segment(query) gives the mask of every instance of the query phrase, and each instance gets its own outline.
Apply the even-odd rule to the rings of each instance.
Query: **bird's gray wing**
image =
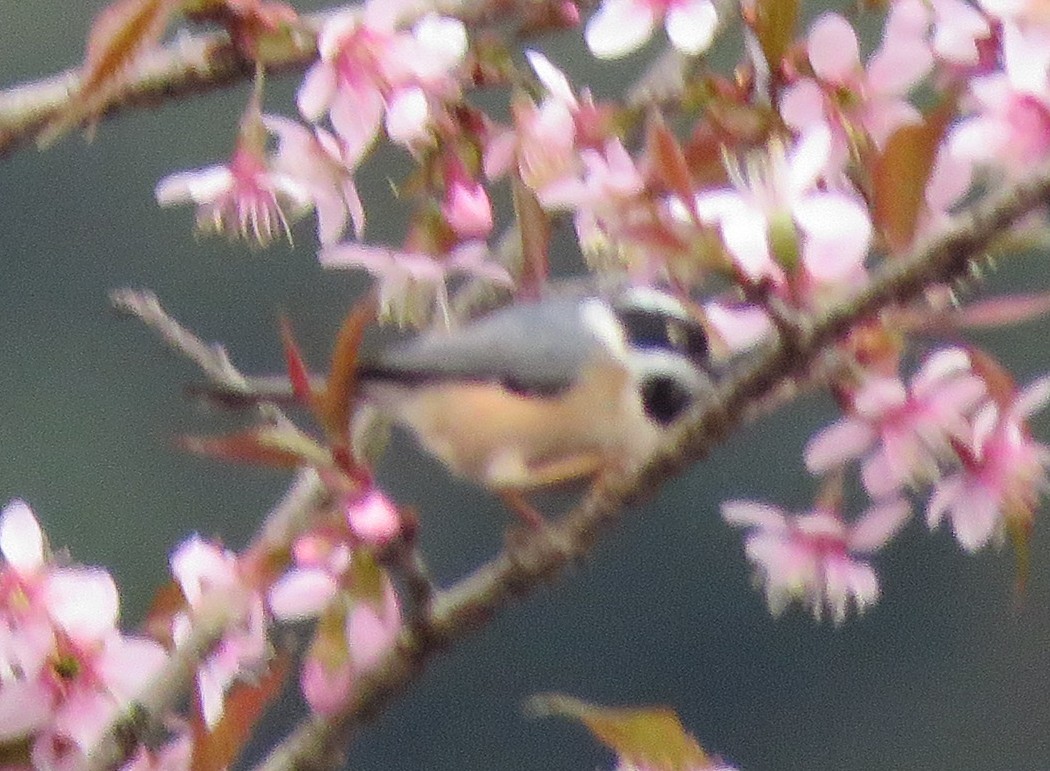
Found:
[[[406,385],[445,381],[498,383],[511,390],[522,394],[553,395],[572,385],[582,365],[599,351],[598,341],[581,321],[579,300],[575,298],[550,298],[538,303],[518,303],[495,311],[472,321],[451,333],[430,333],[391,345],[362,365],[361,379]]]

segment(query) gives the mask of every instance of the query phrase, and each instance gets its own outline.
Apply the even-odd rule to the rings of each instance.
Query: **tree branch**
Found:
[[[802,377],[854,326],[887,308],[919,299],[928,287],[965,276],[993,240],[1032,210],[1050,200],[1050,169],[1048,165],[1032,178],[1001,191],[959,216],[937,237],[903,257],[887,259],[864,290],[797,326],[790,344],[776,340],[719,384],[716,397],[693,414],[642,469],[633,474],[607,479],[561,520],[514,549],[503,552],[434,599],[425,637],[408,629],[382,666],[359,683],[353,699],[340,714],[326,718],[308,717],[257,768],[263,771],[328,768],[330,759],[345,750],[355,726],[397,694],[436,652],[480,626],[509,601],[556,577],[568,564],[584,556],[596,538],[615,521],[623,507],[646,496],[691,463],[703,457],[781,385]]]
[[[90,771],[99,771],[119,767],[144,737],[154,736],[163,730],[164,718],[184,696],[193,681],[200,664],[220,638],[227,626],[241,615],[250,597],[247,591],[240,596],[224,595],[206,599],[194,613],[192,631],[172,652],[166,664],[121,718],[111,725],[92,750],[87,766]],[[138,318],[177,352],[189,358],[217,385],[235,388],[244,386],[244,378],[232,364],[221,346],[208,345],[165,312],[153,292],[124,289],[111,292],[111,302],[118,311]],[[312,469],[303,469],[298,474],[283,497],[265,519],[256,537],[241,558],[242,565],[265,564],[269,555],[286,551],[297,536],[309,527],[328,500],[326,488]],[[280,417],[278,408],[267,406],[268,414]]]
[[[256,63],[244,59],[224,31],[180,35],[173,42],[143,54],[122,88],[114,94],[101,114],[89,119],[89,125],[132,108],[152,107],[248,81],[254,76]],[[76,96],[79,80],[78,70],[73,68],[54,75],[12,86],[0,92],[0,158],[39,138],[55,118],[66,110]],[[557,1],[547,0],[417,0],[413,10],[416,19],[431,11],[458,18],[468,25],[476,27],[519,20],[554,18]],[[350,11],[360,12],[360,5],[342,7],[303,16],[302,36],[278,50],[267,47],[260,55],[259,62],[268,74],[304,70],[316,57],[316,34],[328,18]],[[594,4],[589,0],[579,4],[585,6]]]

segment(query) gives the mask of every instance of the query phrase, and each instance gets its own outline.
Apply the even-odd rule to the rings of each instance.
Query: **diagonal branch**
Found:
[[[425,636],[408,629],[382,667],[360,682],[353,699],[338,716],[307,718],[257,767],[263,771],[330,768],[332,758],[341,755],[361,719],[375,713],[409,683],[435,653],[484,624],[498,609],[558,575],[568,565],[586,555],[593,541],[615,521],[624,507],[646,496],[688,465],[703,457],[781,385],[805,377],[852,327],[888,308],[918,299],[931,286],[964,277],[993,241],[1020,219],[1050,199],[1050,165],[1026,181],[1010,186],[956,217],[952,225],[935,238],[904,256],[886,261],[860,293],[797,325],[792,340],[773,342],[719,385],[716,397],[687,420],[656,455],[638,473],[607,481],[546,532],[513,549],[504,552],[434,598]]]
[[[224,31],[180,35],[173,42],[144,54],[123,86],[113,96],[102,114],[91,120],[107,118],[133,108],[155,107],[251,80],[255,72],[255,62],[247,62]],[[76,97],[79,80],[78,70],[74,68],[51,76],[15,85],[0,91],[0,158],[39,138],[53,120],[65,110]],[[550,0],[417,0],[412,9],[416,19],[431,11],[456,17],[469,26],[477,27],[526,19],[555,18],[557,2]],[[302,34],[285,47],[264,47],[257,62],[269,73],[302,71],[317,57],[316,35],[325,21],[333,16],[351,11],[361,12],[357,3],[303,16]]]

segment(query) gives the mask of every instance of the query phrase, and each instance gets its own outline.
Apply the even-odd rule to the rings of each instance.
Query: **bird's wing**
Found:
[[[526,394],[553,395],[571,386],[584,363],[599,351],[598,342],[580,321],[579,301],[572,298],[556,298],[538,304],[520,303],[493,312],[468,323],[451,334],[430,333],[389,346],[363,365],[360,375],[363,380],[394,382],[403,385],[446,381],[498,383],[515,392]]]

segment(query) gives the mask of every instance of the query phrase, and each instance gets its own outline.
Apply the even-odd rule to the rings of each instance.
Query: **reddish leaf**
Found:
[[[325,389],[318,399],[318,418],[336,449],[343,450],[350,446],[350,421],[357,394],[359,355],[361,343],[368,326],[375,321],[377,308],[374,296],[369,294],[357,302],[350,310],[344,319],[333,347]]]
[[[707,766],[712,761],[694,739],[684,729],[675,713],[671,709],[660,707],[636,708],[605,708],[559,694],[540,694],[529,700],[529,708],[538,714],[553,714],[573,718],[583,722],[597,739],[613,750],[627,763],[661,771],[689,771]]]
[[[197,771],[221,771],[229,767],[237,758],[268,704],[279,695],[290,668],[290,656],[282,651],[271,661],[267,672],[252,684],[241,682],[236,684],[226,693],[223,715],[213,730],[208,732],[201,717],[199,705],[195,708],[191,727],[194,738],[194,747],[191,767]]]
[[[1026,514],[1022,513],[1013,513],[1006,516],[1006,529],[1014,549],[1015,557],[1015,590],[1018,598],[1022,598],[1026,590],[1031,564],[1031,537],[1033,529],[1033,518],[1030,512]]]
[[[268,426],[224,436],[184,436],[179,439],[180,447],[195,454],[226,461],[278,468],[295,468],[305,465],[325,466],[331,464],[331,455],[322,447],[305,435],[293,428],[282,428]]]
[[[759,42],[767,62],[771,70],[777,70],[788,48],[794,39],[799,12],[799,0],[756,0],[749,16],[748,22]]]
[[[306,405],[314,405],[314,399],[309,372],[306,366],[289,321],[282,313],[279,319],[279,326],[287,369],[293,393],[297,400]]]
[[[187,607],[186,599],[179,585],[174,581],[170,581],[155,592],[153,599],[148,610],[144,624],[144,629],[148,635],[167,646],[171,646],[173,642],[171,635],[173,617]]]
[[[1016,383],[1009,371],[992,356],[976,347],[968,347],[968,351],[972,368],[983,380],[987,389],[989,397],[995,402],[1001,412],[1008,409],[1012,403],[1017,391]]]
[[[88,35],[84,61],[81,68],[79,86],[68,107],[57,115],[38,139],[38,144],[44,148],[73,128],[86,120],[100,115],[140,55],[160,40],[168,25],[171,16],[178,7],[181,0],[115,0],[96,16]]]
[[[682,145],[674,134],[670,131],[659,112],[653,110],[647,123],[646,139],[647,151],[651,164],[652,171],[662,185],[685,202],[691,201],[693,197],[694,184]]]
[[[543,286],[546,282],[549,274],[548,253],[551,230],[549,218],[532,191],[514,174],[512,178],[512,192],[515,214],[522,243],[523,261],[520,277],[520,287],[524,296],[534,299],[538,297]]]
[[[892,134],[883,151],[875,160],[873,170],[874,216],[875,224],[891,252],[899,253],[910,247],[914,238],[919,217],[925,202],[925,190],[940,142],[944,134],[950,114],[952,100],[946,100],[920,124],[905,125]]]

